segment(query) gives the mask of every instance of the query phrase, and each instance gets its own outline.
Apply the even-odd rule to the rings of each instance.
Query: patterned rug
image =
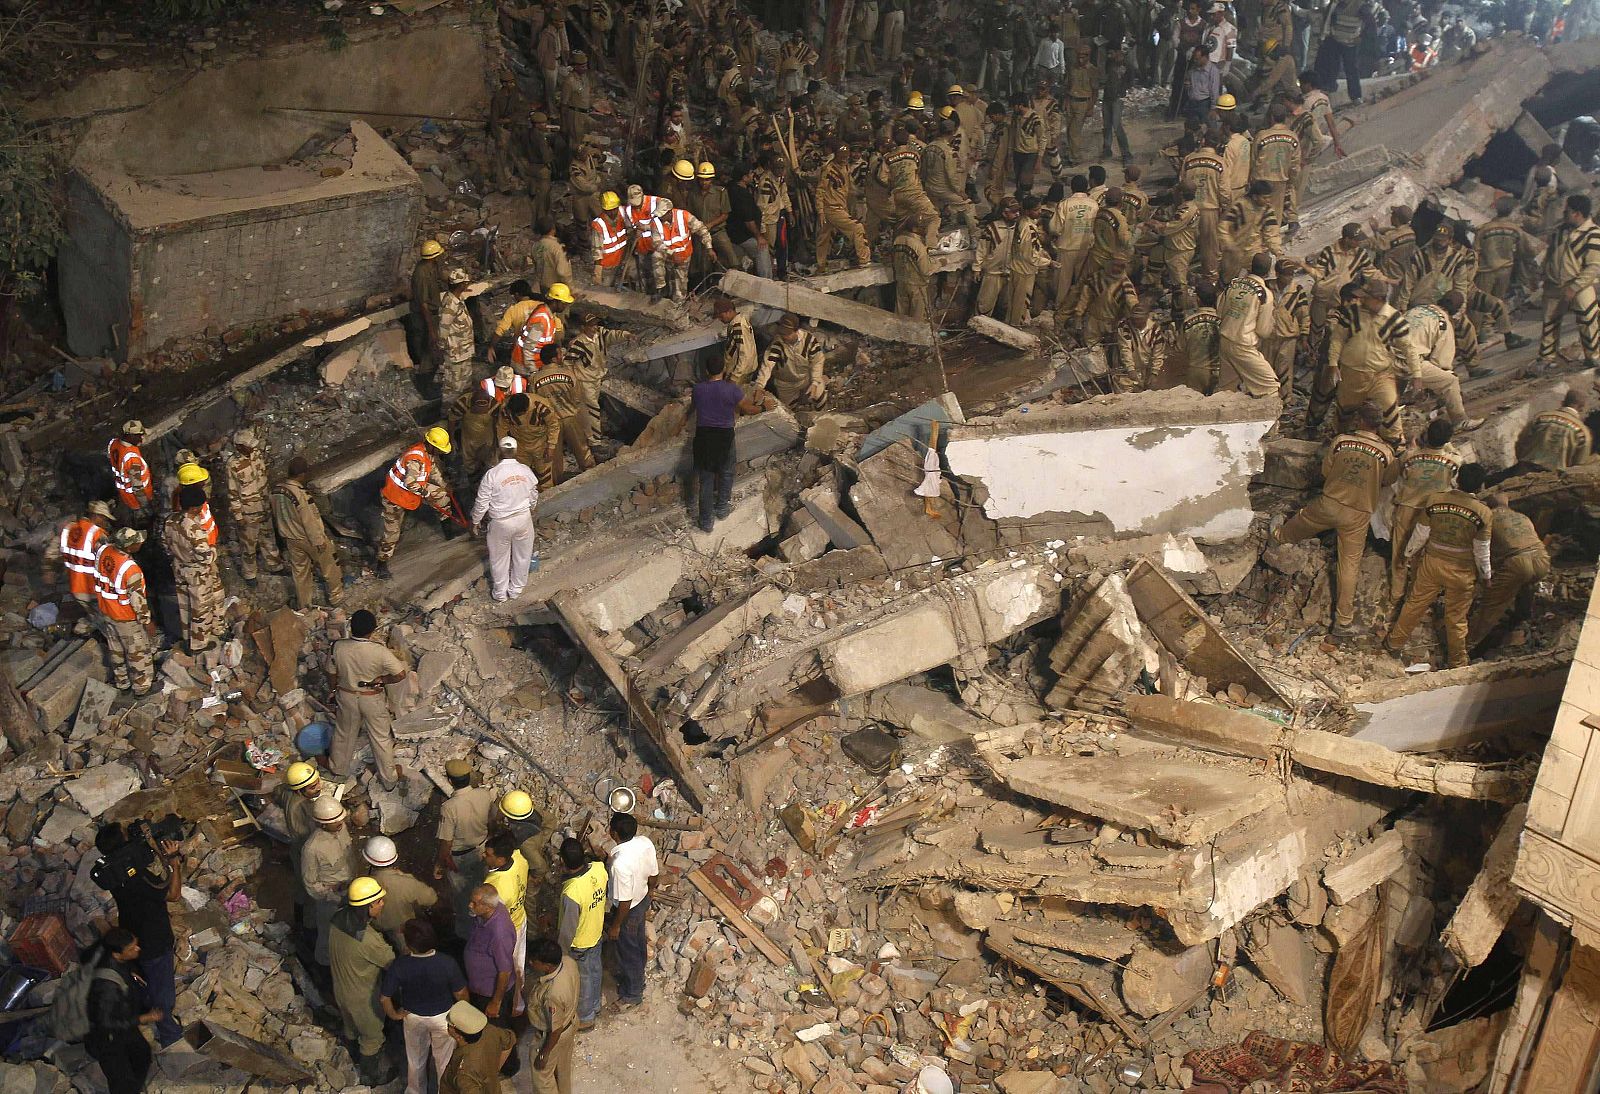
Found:
[[[1280,1039],[1258,1031],[1248,1034],[1241,1044],[1209,1049],[1191,1050],[1183,1059],[1195,1076],[1187,1094],[1239,1094],[1254,1082],[1268,1080],[1285,1094],[1406,1094],[1407,1082],[1387,1063],[1350,1062],[1320,1045]]]

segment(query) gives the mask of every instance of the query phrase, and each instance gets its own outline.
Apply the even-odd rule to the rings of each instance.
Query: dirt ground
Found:
[[[675,1000],[657,983],[652,983],[645,1004],[628,1011],[603,1011],[595,1029],[580,1036],[574,1094],[621,1094],[646,1091],[656,1094],[718,1094],[749,1089],[749,1075],[737,1066],[727,1048],[711,1048],[704,1043],[700,1024],[676,1010]]]

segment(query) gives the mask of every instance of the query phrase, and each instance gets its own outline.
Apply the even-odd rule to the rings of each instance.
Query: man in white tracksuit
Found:
[[[487,538],[492,580],[492,597],[497,603],[520,596],[527,581],[534,540],[532,513],[538,498],[538,481],[534,472],[516,458],[517,442],[507,435],[499,440],[501,460],[485,473],[479,485],[471,516],[474,533],[480,533],[486,517],[489,523]]]

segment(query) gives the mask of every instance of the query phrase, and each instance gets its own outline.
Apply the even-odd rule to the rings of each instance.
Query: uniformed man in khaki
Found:
[[[575,333],[564,342],[564,362],[581,383],[584,395],[588,446],[592,453],[602,436],[601,390],[608,368],[608,353],[614,345],[625,337],[620,332],[604,327],[597,313],[579,313],[575,322]]]
[[[1056,329],[1075,332],[1084,346],[1106,344],[1108,352],[1115,353],[1115,334],[1118,327],[1132,318],[1139,302],[1137,290],[1128,274],[1127,263],[1118,257],[1102,270],[1098,270],[1078,282],[1067,304],[1056,312]]]
[[[337,695],[337,716],[330,754],[330,770],[342,780],[353,775],[352,764],[359,736],[364,730],[372,750],[376,777],[385,790],[405,781],[405,773],[395,761],[391,712],[385,686],[405,680],[409,670],[389,648],[371,637],[376,628],[376,616],[365,608],[350,615],[349,637],[335,642],[332,649],[333,666],[330,672]]]
[[[1266,200],[1274,212],[1274,219],[1280,224],[1292,223],[1298,218],[1295,204],[1296,178],[1299,172],[1301,159],[1299,142],[1288,123],[1288,109],[1281,103],[1273,103],[1268,112],[1269,126],[1259,132],[1254,141],[1249,176],[1251,182],[1268,182]]]
[[[475,339],[474,324],[466,305],[466,290],[471,280],[462,268],[456,267],[447,271],[445,291],[441,294],[439,317],[440,362],[436,375],[443,404],[449,405],[471,388],[474,379]]]
[[[1425,246],[1420,247],[1405,267],[1393,296],[1396,307],[1403,310],[1415,304],[1435,301],[1453,289],[1466,296],[1474,290],[1477,271],[1477,257],[1473,251],[1455,239],[1455,222],[1445,219],[1435,229]]]
[[[312,492],[305,482],[311,471],[309,462],[302,456],[294,456],[286,467],[287,477],[272,488],[269,498],[276,530],[283,542],[293,584],[295,608],[306,609],[315,603],[314,573],[320,573],[327,593],[327,603],[336,606],[343,601],[342,572],[335,558],[334,549],[326,530],[322,513]]]
[[[1330,637],[1348,637],[1354,634],[1355,597],[1369,523],[1383,486],[1394,482],[1399,471],[1393,450],[1378,437],[1381,413],[1368,403],[1353,409],[1355,431],[1336,437],[1322,460],[1323,486],[1320,495],[1270,535],[1274,544],[1294,543],[1333,529],[1336,534],[1336,592],[1333,627],[1329,630]]]
[[[1390,520],[1390,553],[1391,597],[1397,601],[1403,596],[1407,571],[1403,552],[1426,500],[1434,494],[1454,489],[1462,461],[1461,455],[1450,442],[1454,434],[1454,426],[1447,418],[1431,420],[1416,443],[1399,458],[1400,470],[1394,493],[1394,510]]]
[[[1018,220],[1012,246],[1008,282],[1008,303],[1004,320],[1011,326],[1020,328],[1030,321],[1030,303],[1040,274],[1050,269],[1054,262],[1045,243],[1045,227],[1041,218],[1041,201],[1036,195],[1029,193],[1023,196],[1021,203],[1022,213]]]
[[[1469,651],[1476,651],[1497,628],[1527,588],[1547,577],[1551,568],[1550,557],[1543,541],[1529,518],[1511,508],[1506,495],[1497,493],[1486,499],[1492,514],[1490,547],[1492,576],[1470,621],[1467,644]]]
[[[1002,200],[998,215],[992,215],[981,227],[977,238],[974,265],[979,279],[976,314],[989,315],[993,311],[1008,283],[1011,253],[1021,213],[1021,204],[1015,197],[1008,196]]]
[[[1178,341],[1183,354],[1185,384],[1203,394],[1212,394],[1219,388],[1221,375],[1220,320],[1216,310],[1216,290],[1212,283],[1202,279],[1194,284],[1195,306],[1185,311],[1178,323]]]
[[[1262,339],[1271,334],[1274,320],[1274,297],[1265,280],[1272,272],[1272,257],[1264,253],[1257,253],[1250,259],[1250,270],[1230,283],[1219,306],[1220,324],[1221,387],[1225,390],[1236,388],[1255,398],[1274,396],[1279,392],[1278,376],[1259,348]]]
[[[748,316],[738,311],[734,299],[720,295],[713,304],[715,319],[725,325],[723,347],[723,376],[730,381],[744,386],[753,382],[759,369],[758,348],[754,332]]]
[[[299,927],[315,931],[314,901],[309,897],[302,884],[302,855],[304,844],[318,828],[313,812],[316,802],[323,796],[324,784],[314,764],[302,760],[288,765],[279,795],[280,807],[283,813],[285,834],[289,837],[289,856],[294,879],[294,906]]]
[[[1569,391],[1560,408],[1538,414],[1524,429],[1518,440],[1519,463],[1527,465],[1527,469],[1559,470],[1588,461],[1593,447],[1593,439],[1583,417],[1585,399],[1578,391]]]
[[[1414,230],[1411,226],[1412,210],[1406,206],[1399,205],[1390,207],[1390,227],[1376,233],[1373,243],[1373,259],[1378,268],[1385,276],[1396,279],[1405,271],[1417,249]]]
[[[1439,398],[1450,421],[1463,431],[1474,429],[1482,425],[1482,419],[1469,419],[1462,400],[1459,377],[1453,372],[1456,356],[1456,343],[1453,320],[1466,305],[1459,291],[1451,290],[1436,303],[1415,305],[1404,314],[1414,352],[1413,373],[1407,378],[1410,384]]]
[[[346,888],[355,875],[356,861],[352,837],[346,826],[346,809],[330,794],[323,794],[312,803],[312,814],[317,827],[302,846],[300,854],[301,885],[312,904],[317,933],[314,958],[318,964],[328,965],[328,929],[332,917],[344,900]]]
[[[596,462],[588,444],[589,429],[587,407],[589,399],[582,382],[566,363],[564,346],[551,344],[539,348],[540,366],[530,379],[529,390],[532,395],[548,404],[554,414],[555,426],[551,445],[546,454],[550,475],[546,481],[552,486],[559,483],[565,475],[566,456],[570,452],[579,472],[594,467]]]
[[[715,165],[710,162],[701,162],[696,169],[696,183],[688,198],[688,208],[711,232],[715,257],[725,269],[739,269],[739,258],[729,236],[727,226],[731,213],[731,200],[725,188],[717,182]],[[710,257],[696,254],[696,262],[704,262],[706,268],[710,267]]]
[[[370,868],[369,875],[384,888],[386,895],[384,908],[374,918],[375,925],[394,943],[400,938],[401,928],[411,919],[423,915],[437,904],[439,894],[435,889],[397,866],[398,852],[394,840],[381,835],[369,838],[363,846],[361,855]]]
[[[818,274],[825,273],[836,235],[842,235],[850,246],[855,266],[863,266],[870,262],[871,256],[864,226],[851,215],[851,208],[855,198],[853,170],[854,152],[842,143],[823,167],[816,188],[818,231],[815,248]]]
[[[1095,105],[1100,85],[1100,69],[1092,62],[1090,44],[1080,39],[1075,45],[1067,83],[1066,128],[1067,150],[1065,164],[1071,166],[1080,162],[1080,146],[1084,121]]]
[[[1391,445],[1403,444],[1398,397],[1398,379],[1416,373],[1415,351],[1404,316],[1386,302],[1393,283],[1372,273],[1361,280],[1355,303],[1341,307],[1331,319],[1329,349],[1326,364],[1318,379],[1319,392],[1313,396],[1313,408],[1326,397],[1321,392],[1332,386],[1341,419],[1355,408],[1369,403],[1380,410],[1380,435]]]
[[[1534,261],[1532,241],[1522,227],[1521,219],[1517,216],[1515,199],[1508,195],[1496,200],[1495,218],[1479,227],[1475,233],[1474,242],[1478,263],[1476,282],[1478,289],[1494,300],[1507,301],[1525,295],[1528,288],[1517,275],[1533,269]],[[1517,348],[1508,337],[1507,348]]]
[[[394,960],[395,952],[374,922],[382,912],[387,892],[369,875],[353,879],[346,888],[344,904],[333,915],[329,933],[329,953],[334,998],[342,1019],[345,1038],[355,1043],[359,1077],[369,1086],[381,1086],[394,1076],[395,1066],[384,1054],[384,1019],[378,1003],[379,986],[383,973]]]
[[[939,236],[939,214],[924,189],[921,177],[921,165],[922,153],[920,144],[914,144],[910,132],[904,125],[896,124],[891,131],[896,147],[885,157],[884,164],[889,180],[891,214],[898,219],[911,218],[915,229],[923,234],[926,244],[931,247],[937,244]]]
[[[1385,651],[1402,659],[1404,647],[1412,631],[1438,598],[1443,598],[1447,668],[1463,667],[1468,661],[1468,617],[1478,577],[1487,582],[1492,579],[1491,549],[1492,513],[1474,494],[1483,484],[1485,474],[1480,464],[1468,464],[1459,471],[1457,488],[1434,495],[1424,503],[1418,522],[1403,550],[1408,562],[1419,553],[1408,595],[1396,621],[1383,642]]]
[[[1223,160],[1217,152],[1211,138],[1202,134],[1199,147],[1184,158],[1180,171],[1180,181],[1193,187],[1198,218],[1197,231],[1197,250],[1202,270],[1209,279],[1217,278],[1220,256],[1220,234],[1218,230],[1221,206],[1223,202],[1222,183]]]
[[[926,246],[920,233],[913,231],[909,219],[898,226],[892,243],[891,254],[896,293],[895,313],[911,318],[927,318],[929,309],[928,288],[933,272]]]
[[[939,121],[939,135],[922,150],[921,173],[925,191],[939,212],[942,219],[956,221],[966,228],[970,238],[975,239],[977,232],[976,207],[965,193],[965,175],[961,157],[952,144],[958,136],[956,119],[953,115]]]
[[[230,524],[237,538],[240,573],[247,584],[254,586],[258,577],[258,561],[270,573],[284,573],[284,566],[272,528],[271,510],[268,498],[269,474],[258,432],[252,427],[243,427],[233,434],[231,451],[223,460]]]
[[[1221,242],[1220,274],[1225,284],[1244,271],[1253,255],[1261,252],[1276,257],[1283,249],[1279,222],[1270,202],[1271,196],[1267,182],[1257,180],[1248,185],[1243,199],[1231,205],[1223,214],[1220,222]]]
[[[577,963],[552,938],[540,938],[528,944],[528,962],[531,973],[526,982],[527,1017],[532,1035],[531,1071],[532,1094],[571,1094],[579,987]]]
[[[198,483],[181,487],[178,492],[178,509],[167,516],[162,523],[163,544],[172,560],[181,623],[190,654],[212,648],[225,631],[224,594],[217,566],[217,550],[210,540],[209,522],[205,513],[206,500],[203,488]]]
[[[1280,399],[1287,405],[1293,392],[1296,362],[1310,329],[1310,285],[1298,276],[1305,269],[1295,260],[1286,256],[1278,258],[1273,289],[1273,311],[1270,334],[1263,334],[1261,345],[1262,353],[1278,378]]]
[[[1104,270],[1113,260],[1120,260],[1132,267],[1133,239],[1131,227],[1121,208],[1122,190],[1117,186],[1106,190],[1101,208],[1097,211],[1092,224],[1092,242],[1087,264],[1089,271]]]
[[[1600,366],[1600,228],[1592,219],[1592,201],[1588,194],[1572,194],[1567,199],[1562,224],[1551,234],[1544,262],[1544,314],[1537,363],[1552,367],[1557,359],[1564,316],[1570,312],[1574,317],[1587,367]]]
[[[1099,206],[1088,194],[1088,179],[1082,175],[1074,175],[1069,181],[1070,193],[1055,205],[1050,214],[1049,231],[1055,248],[1056,268],[1051,303],[1058,308],[1068,296],[1079,277],[1085,273],[1084,265],[1093,243],[1094,218]]]
[[[473,889],[483,883],[487,868],[482,853],[487,836],[491,811],[495,806],[495,795],[491,789],[473,785],[473,768],[467,759],[453,759],[446,764],[446,776],[452,787],[451,795],[441,806],[436,834],[437,852],[434,880],[448,880],[454,898],[456,929],[460,938],[469,938],[472,915],[468,906]]]
[[[1365,243],[1365,232],[1359,223],[1351,222],[1342,226],[1340,239],[1325,247],[1306,262],[1313,279],[1311,316],[1313,341],[1316,345],[1323,340],[1330,315],[1343,305],[1343,291],[1347,285],[1362,280],[1373,268],[1373,255]]]
[[[815,333],[801,329],[799,316],[786,312],[777,323],[777,335],[764,354],[755,381],[756,389],[768,388],[769,382],[774,395],[792,409],[798,408],[815,409],[823,405],[827,390],[824,368],[826,354]]]
[[[582,51],[574,51],[571,56],[571,64],[560,80],[560,122],[563,136],[569,148],[577,148],[588,135],[590,110],[593,104],[593,83],[589,72],[587,54]]]

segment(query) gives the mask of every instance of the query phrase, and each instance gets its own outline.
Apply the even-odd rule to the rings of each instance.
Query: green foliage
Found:
[[[7,107],[0,106],[0,285],[27,286],[36,279],[53,258],[63,233],[60,176],[63,165],[62,147],[45,131],[27,125]]]

